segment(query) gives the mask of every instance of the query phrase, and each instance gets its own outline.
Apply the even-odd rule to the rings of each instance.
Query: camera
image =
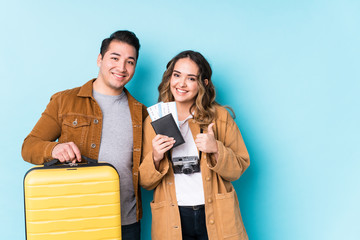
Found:
[[[192,174],[190,173],[200,172],[199,158],[196,156],[186,156],[184,157],[176,157],[172,158],[174,172],[175,174],[177,173]]]

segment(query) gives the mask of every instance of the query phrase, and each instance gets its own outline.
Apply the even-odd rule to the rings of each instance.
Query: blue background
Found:
[[[23,189],[22,184],[23,176],[31,166],[22,160],[20,153],[23,140],[35,124],[53,93],[81,85],[98,74],[96,60],[102,40],[118,29],[128,29],[134,31],[141,40],[140,56],[135,76],[127,86],[136,98],[149,106],[155,103],[157,98],[157,88],[166,64],[174,55],[183,50],[192,49],[202,52],[212,65],[218,102],[233,106],[237,116],[236,121],[242,133],[251,157],[251,166],[235,184],[246,229],[251,240],[264,239],[360,239],[359,221],[360,183],[359,167],[360,77],[359,71],[360,55],[360,2],[355,0],[288,1],[284,0],[263,1],[259,0],[195,1],[188,0],[176,1],[90,1],[0,0],[0,67],[1,75],[0,102],[1,106],[0,131],[1,164],[0,171],[0,239],[24,239]],[[149,205],[153,193],[143,190],[144,216],[142,223],[142,239],[150,239],[151,216]]]

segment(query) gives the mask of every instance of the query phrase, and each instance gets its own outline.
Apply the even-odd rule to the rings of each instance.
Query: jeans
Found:
[[[182,234],[183,240],[208,240],[207,229],[206,230],[205,210],[204,205],[200,205],[198,206],[179,206],[180,215],[181,219]]]
[[[121,230],[122,228],[122,240],[140,240],[140,221],[135,223],[127,225],[122,225]]]

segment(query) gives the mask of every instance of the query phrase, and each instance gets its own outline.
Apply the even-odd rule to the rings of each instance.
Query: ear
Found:
[[[204,82],[205,86],[207,86],[209,82],[208,79],[205,79]]]
[[[100,53],[97,58],[97,66],[100,67],[102,60],[102,56]]]

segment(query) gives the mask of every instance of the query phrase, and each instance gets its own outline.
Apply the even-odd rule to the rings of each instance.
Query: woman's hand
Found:
[[[174,138],[163,135],[157,134],[152,141],[153,151],[153,159],[156,169],[158,170],[160,163],[160,162],[164,157],[165,152],[166,152],[172,148],[175,142]]]
[[[211,123],[208,127],[208,129],[207,133],[202,133],[197,135],[195,141],[195,143],[198,149],[203,152],[206,153],[213,153],[216,160],[217,160],[218,156],[218,152],[217,143],[212,128],[214,124],[215,123]]]

